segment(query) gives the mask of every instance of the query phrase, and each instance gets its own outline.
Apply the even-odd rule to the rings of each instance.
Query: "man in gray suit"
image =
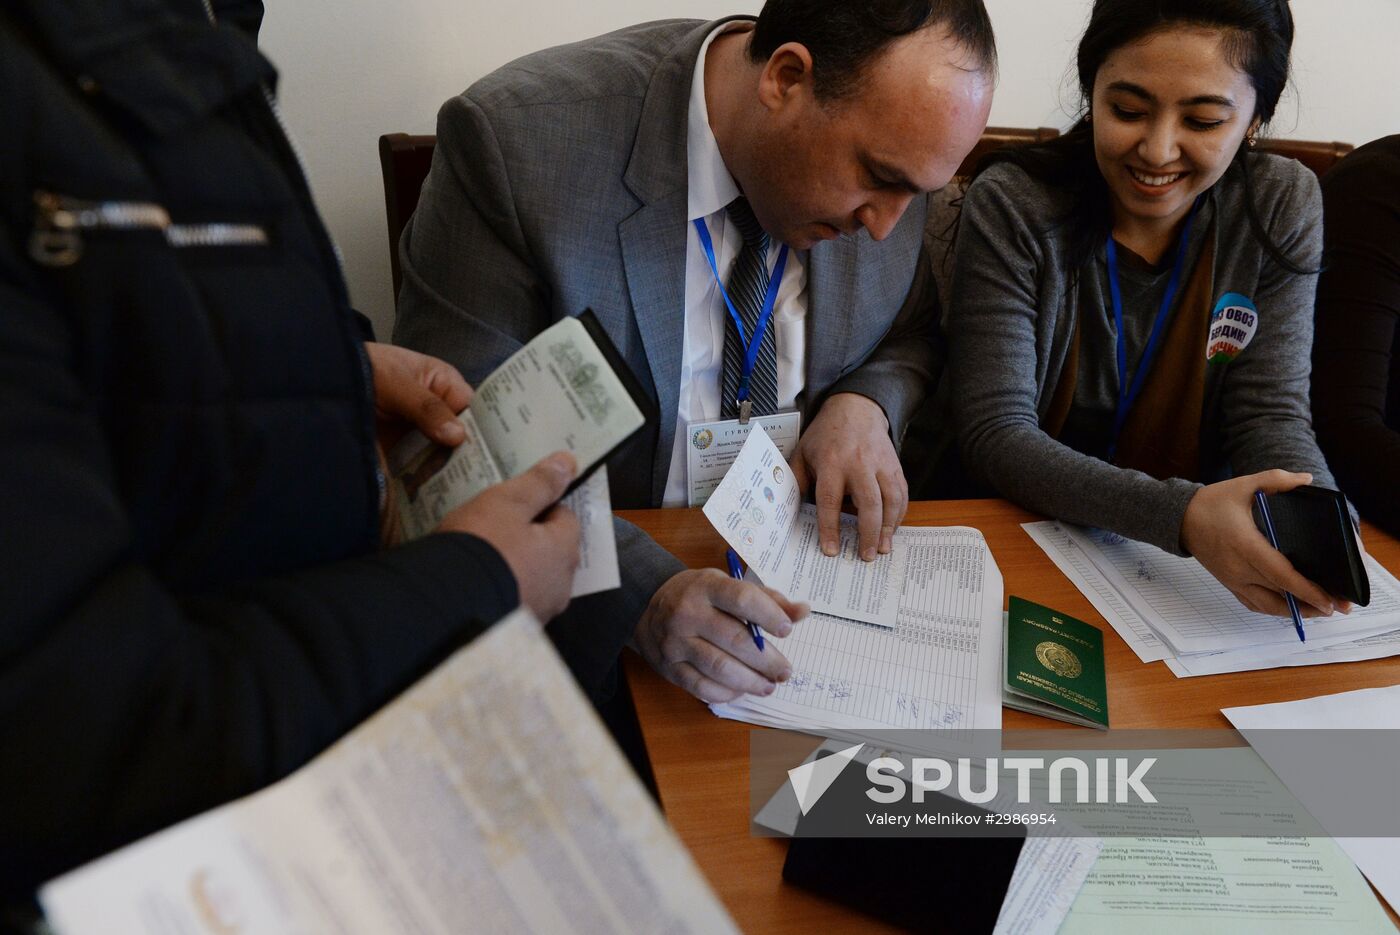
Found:
[[[860,557],[887,551],[908,501],[895,447],[930,378],[938,356],[933,289],[920,255],[927,192],[944,187],[985,128],[996,53],[982,0],[769,0],[758,18],[651,23],[528,56],[486,77],[441,108],[434,162],[401,248],[404,278],[395,340],[454,362],[475,383],[549,323],[591,307],[658,404],[663,419],[609,464],[614,507],[685,506],[687,429],[702,422],[753,412],[794,410],[806,427],[789,460],[803,488],[815,487],[821,546],[835,555],[840,504],[849,496],[858,513]],[[771,692],[792,670],[775,647],[760,652],[741,619],[783,636],[807,611],[776,592],[733,580],[717,569],[690,570],[633,526],[618,521],[622,592],[576,602],[567,614],[614,626],[665,676],[709,703]],[[606,653],[617,644],[576,627]],[[762,344],[745,363],[746,333]]]

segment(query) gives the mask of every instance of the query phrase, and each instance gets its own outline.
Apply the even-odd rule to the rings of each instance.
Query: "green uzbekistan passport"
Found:
[[[1044,606],[1013,596],[1009,600],[1004,644],[1006,663],[1004,706],[1084,726],[1106,729],[1109,725],[1103,634],[1094,626]]]

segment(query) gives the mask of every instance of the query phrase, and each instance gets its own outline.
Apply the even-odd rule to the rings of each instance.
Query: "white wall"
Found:
[[[438,105],[489,71],[521,54],[642,21],[668,17],[713,18],[733,12],[757,12],[762,0],[594,0],[589,4],[542,0],[265,0],[268,8],[261,37],[263,49],[281,70],[280,95],[285,121],[304,154],[316,198],[343,253],[353,301],[374,320],[381,339],[388,339],[394,311],[376,138],[386,132],[432,133]],[[1283,100],[1273,128],[1274,136],[1359,142],[1400,131],[1400,0],[1293,0],[1297,34],[1294,51],[1295,87]],[[1008,126],[1066,126],[1077,99],[1070,67],[1075,43],[1087,17],[1091,0],[987,0],[997,34],[1002,67],[991,123]]]

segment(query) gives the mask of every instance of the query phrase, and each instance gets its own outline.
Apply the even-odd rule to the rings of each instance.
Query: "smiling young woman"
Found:
[[[1249,608],[1285,615],[1284,589],[1321,614],[1344,606],[1297,573],[1254,527],[1250,506],[1254,492],[1332,481],[1310,426],[1308,400],[1313,291],[1321,244],[1321,204],[1316,179],[1298,162],[1250,152],[1254,136],[1271,118],[1287,79],[1294,24],[1285,0],[1097,0],[1078,50],[1078,73],[1087,113],[1066,135],[1046,144],[1000,151],[982,164],[966,195],[958,230],[949,321],[951,403],[966,469],[1007,497],[1037,512],[1110,530],[1197,558]]]
[[[1158,31],[1110,53],[1099,68],[1094,82],[1092,111],[1099,116],[1093,128],[1094,156],[1109,193],[1115,241],[1155,264],[1171,245],[1197,198],[1217,183],[1240,151],[1241,143],[1257,129],[1256,94],[1248,76],[1232,64],[1227,33],[1215,27],[1183,25]]]

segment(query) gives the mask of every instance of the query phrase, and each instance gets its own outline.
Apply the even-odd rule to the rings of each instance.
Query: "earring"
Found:
[[[1247,144],[1250,149],[1254,149],[1258,142],[1256,137],[1250,136],[1247,140]]]

